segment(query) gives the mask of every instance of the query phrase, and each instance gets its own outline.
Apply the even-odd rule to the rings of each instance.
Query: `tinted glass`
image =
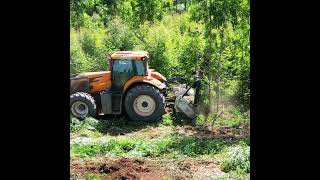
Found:
[[[112,70],[112,78],[113,76],[112,83],[112,90],[116,92],[117,91],[122,91],[124,84],[134,75],[132,63],[132,60],[115,60],[113,61]]]
[[[146,74],[145,69],[145,62],[140,60],[135,60],[137,61],[134,61],[136,69],[136,75],[141,76],[145,75]]]

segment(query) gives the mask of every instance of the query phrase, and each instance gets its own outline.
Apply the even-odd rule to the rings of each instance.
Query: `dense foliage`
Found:
[[[107,55],[117,50],[147,50],[150,54],[150,65],[166,76],[181,76],[191,80],[193,70],[202,69],[205,73],[205,79],[209,86],[204,86],[203,95],[203,102],[209,110],[218,101],[218,107],[224,96],[235,101],[245,109],[249,108],[250,90],[249,86],[250,72],[250,47],[249,38],[250,34],[249,1],[245,0],[131,0],[71,0],[71,14],[70,18],[71,32],[71,55],[70,59],[71,63],[70,70],[72,74],[88,71],[96,71],[105,70],[108,66]]]

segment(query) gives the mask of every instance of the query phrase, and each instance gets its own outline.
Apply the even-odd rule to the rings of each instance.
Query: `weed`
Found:
[[[250,147],[245,145],[246,144],[239,144],[239,145],[228,147],[224,153],[223,152],[224,157],[221,164],[221,168],[224,172],[235,171],[239,173],[250,173]]]
[[[178,135],[173,133],[166,136],[148,140],[143,139],[139,138],[128,138],[124,139],[116,138],[109,138],[103,141],[82,141],[78,140],[71,144],[71,151],[73,155],[86,156],[94,156],[99,154],[112,153],[118,155],[125,154],[133,156],[144,157],[157,157],[168,154],[183,155],[191,156],[204,155],[210,155],[217,154],[227,146],[229,142],[223,140],[201,139],[193,137],[189,137]]]
[[[221,126],[233,127],[237,127],[245,123],[248,123],[249,119],[244,117],[238,108],[231,108],[228,113],[228,114],[232,115],[230,117],[222,115],[219,116],[216,121],[216,125]]]
[[[171,114],[164,114],[162,120],[163,118],[162,123],[163,125],[168,126],[172,126],[173,125],[173,121],[170,115]]]
[[[76,119],[78,118],[71,117],[70,127],[70,131],[72,132],[76,132],[82,129],[95,130],[96,130],[97,127],[99,123],[99,121],[95,119],[90,117],[91,118],[87,118],[83,120]]]
[[[87,176],[86,174],[86,180],[100,180],[100,177],[96,175],[92,174],[88,174]]]
[[[204,126],[206,123],[206,117],[202,114],[200,114],[196,116],[196,124],[200,126]]]
[[[215,178],[213,179],[216,180],[249,180],[250,178],[250,174],[243,173],[239,173],[234,171],[230,171],[230,172],[225,174],[225,175]]]
[[[79,133],[78,131],[80,137],[91,137],[96,138],[104,136],[98,131],[94,131],[86,129],[81,129],[80,131],[79,129]]]
[[[183,154],[185,155],[192,156],[210,154],[215,154],[219,152],[224,148],[227,143],[227,142],[220,140],[200,139],[189,137],[185,137],[181,138],[182,137],[178,138],[178,143],[174,144],[176,145],[175,148]]]
[[[73,143],[71,146],[71,153],[75,155],[79,155],[81,157],[90,156],[94,156],[101,153],[106,151],[106,147],[105,144],[95,143],[91,144],[87,144]]]
[[[163,180],[167,180],[170,179],[166,176],[163,176],[162,179]]]

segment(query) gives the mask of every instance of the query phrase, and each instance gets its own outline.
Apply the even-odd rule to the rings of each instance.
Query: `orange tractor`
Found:
[[[95,117],[98,114],[122,114],[124,109],[130,119],[140,121],[159,121],[164,113],[166,104],[165,100],[167,88],[167,79],[154,69],[149,69],[148,64],[148,52],[144,51],[121,51],[112,54],[109,60],[109,71],[93,72],[82,73],[71,78],[70,93],[70,110],[72,115],[80,119],[89,116]],[[177,93],[179,97],[175,105],[176,110],[185,114],[189,117],[194,117],[194,98],[190,100],[185,97],[190,96],[194,96],[194,92],[189,91],[192,87],[185,88],[183,92],[181,90]]]

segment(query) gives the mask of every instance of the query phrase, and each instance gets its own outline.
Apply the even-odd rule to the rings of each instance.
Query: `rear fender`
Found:
[[[132,78],[127,82],[125,83],[124,87],[123,92],[126,92],[128,89],[134,85],[138,84],[142,84],[144,83],[149,84],[156,87],[157,88],[161,91],[161,90],[166,89],[166,85],[157,79],[152,77],[146,76],[137,76]]]

